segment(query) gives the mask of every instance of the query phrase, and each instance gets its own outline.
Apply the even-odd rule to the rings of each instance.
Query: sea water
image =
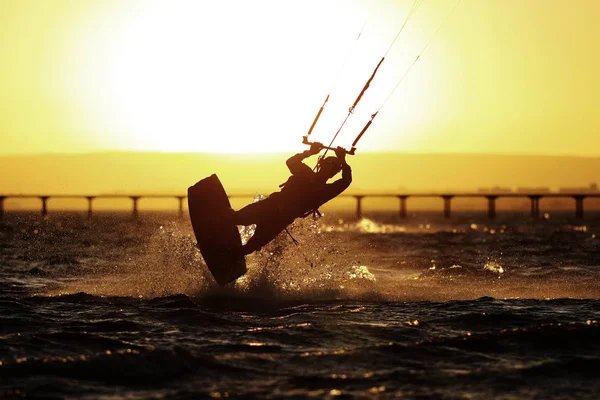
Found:
[[[216,286],[197,249],[189,221],[170,214],[148,214],[136,219],[127,214],[100,213],[91,218],[75,213],[49,216],[8,212],[0,224],[0,398],[127,398],[131,399],[262,398],[328,398],[565,399],[598,398],[600,391],[600,288],[600,216],[589,213],[584,220],[553,214],[535,221],[524,214],[506,214],[491,222],[482,214],[456,214],[450,221],[425,212],[403,220],[393,215],[373,215],[357,221],[339,214],[299,220],[288,229],[298,245],[285,232],[261,251],[247,257],[249,272],[233,285],[223,288]],[[243,230],[244,240],[252,233]]]

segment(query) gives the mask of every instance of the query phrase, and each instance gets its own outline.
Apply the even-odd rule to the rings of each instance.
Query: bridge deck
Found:
[[[355,214],[357,218],[362,218],[362,200],[366,197],[389,198],[398,198],[400,202],[399,217],[407,218],[407,198],[442,198],[444,206],[443,213],[446,218],[451,218],[451,202],[453,198],[484,198],[488,200],[488,216],[492,219],[496,217],[496,201],[500,198],[528,198],[531,202],[531,216],[535,218],[539,217],[539,201],[543,198],[573,198],[575,202],[575,217],[583,218],[584,209],[583,204],[586,197],[600,197],[600,192],[546,193],[533,192],[529,193],[518,193],[514,192],[504,193],[484,193],[446,192],[434,193],[416,192],[414,193],[396,193],[342,194],[338,197],[353,197],[356,201],[356,210]],[[93,214],[93,200],[103,198],[110,199],[123,198],[132,200],[132,212],[134,216],[138,216],[138,203],[141,198],[164,199],[170,198],[178,200],[180,217],[184,215],[184,201],[188,196],[172,194],[98,194],[94,195],[84,194],[9,194],[0,196],[0,220],[4,215],[4,201],[9,198],[39,198],[41,202],[41,212],[43,216],[48,216],[48,200],[52,198],[63,199],[88,199],[88,216]],[[229,195],[230,198],[255,198],[254,194],[240,194]]]

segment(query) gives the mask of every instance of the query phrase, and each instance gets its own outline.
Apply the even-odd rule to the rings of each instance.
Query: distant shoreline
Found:
[[[218,174],[228,193],[255,193],[267,194],[278,190],[278,185],[286,180],[289,174],[284,162],[291,153],[237,154],[163,153],[147,152],[99,152],[84,154],[52,154],[0,157],[0,193],[96,194],[103,193],[185,193],[186,189],[200,179],[213,173]],[[515,191],[522,187],[541,189],[557,192],[562,188],[587,188],[600,182],[600,157],[497,155],[463,154],[359,153],[348,159],[353,169],[354,181],[346,193],[417,192],[476,192],[484,188],[500,188]],[[314,165],[316,156],[306,160],[308,165]]]

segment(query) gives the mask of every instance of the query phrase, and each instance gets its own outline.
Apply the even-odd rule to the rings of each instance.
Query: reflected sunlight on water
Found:
[[[0,397],[51,395],[55,397],[113,397],[116,392],[131,398],[228,397],[292,398],[313,396],[462,398],[466,386],[475,398],[495,398],[512,392],[519,398],[588,398],[600,390],[599,304],[600,242],[594,235],[600,225],[594,218],[582,224],[554,216],[549,220],[533,221],[519,217],[493,222],[466,216],[450,221],[432,218],[400,220],[387,216],[352,221],[333,218],[299,220],[289,228],[298,245],[284,232],[261,251],[247,257],[249,272],[228,288],[216,286],[198,251],[188,222],[159,214],[138,220],[116,215],[89,220],[75,215],[54,216],[43,221],[34,215],[10,216],[0,229]]]

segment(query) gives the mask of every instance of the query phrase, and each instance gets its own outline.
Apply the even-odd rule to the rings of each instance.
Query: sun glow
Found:
[[[447,22],[378,115],[357,150],[439,153],[504,153],[596,155],[600,116],[597,110],[597,94],[600,90],[600,26],[594,17],[600,14],[600,1],[565,2],[561,0],[499,1],[462,0],[447,21],[445,17],[459,0],[229,0],[213,1],[191,0],[0,0],[0,131],[3,136],[1,154],[154,150],[158,151],[215,152],[297,151],[303,148],[301,142],[328,93],[332,95],[310,139],[326,142],[330,141],[357,96],[394,37],[412,6],[420,4],[335,143],[348,147],[443,21]],[[359,41],[355,39],[366,21]]]
[[[266,152],[298,149],[321,103],[334,84],[334,95],[314,132],[313,139],[327,142],[336,131],[352,103],[394,36],[399,26],[388,6],[369,7],[367,3],[338,3],[328,2],[292,4],[285,2],[156,2],[133,3],[111,18],[110,29],[95,37],[81,39],[82,58],[86,61],[80,77],[83,86],[90,90],[89,116],[103,125],[107,139],[124,149],[170,151],[236,152]],[[338,144],[348,146],[391,89],[423,40],[424,32],[415,30],[417,40],[411,42],[409,33],[403,37],[404,54],[391,54],[348,124]],[[412,98],[396,115],[402,114],[404,124],[410,125],[420,113],[420,87],[405,86]],[[366,25],[360,41],[355,38],[367,18],[372,22]]]

